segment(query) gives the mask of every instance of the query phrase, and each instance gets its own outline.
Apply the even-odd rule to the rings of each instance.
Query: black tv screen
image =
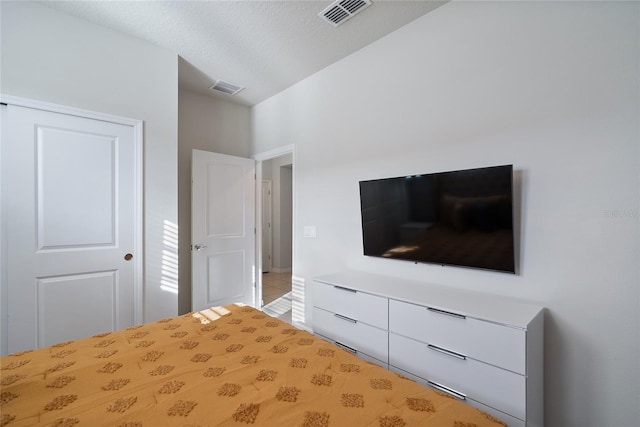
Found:
[[[515,273],[513,218],[513,165],[503,165],[490,167],[381,179],[360,181],[360,193],[364,255],[428,263],[476,268]]]

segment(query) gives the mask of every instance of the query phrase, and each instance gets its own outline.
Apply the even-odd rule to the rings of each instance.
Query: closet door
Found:
[[[143,255],[136,253],[136,195],[135,126],[8,104],[3,109],[2,177],[3,189],[2,199],[4,231],[5,297],[4,306],[8,316],[7,349],[9,353],[26,349],[36,348],[134,325],[136,303],[136,257]]]

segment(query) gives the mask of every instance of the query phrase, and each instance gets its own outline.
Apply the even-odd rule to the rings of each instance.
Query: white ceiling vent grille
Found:
[[[227,94],[234,95],[244,89],[245,87],[221,80],[217,80],[213,85],[209,87],[210,89],[222,92]]]
[[[337,0],[331,4],[317,15],[325,20],[333,26],[336,27],[340,25],[367,7],[371,5],[371,0]]]

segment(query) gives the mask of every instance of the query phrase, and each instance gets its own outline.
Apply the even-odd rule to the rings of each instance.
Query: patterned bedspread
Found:
[[[0,425],[159,427],[164,426],[240,426],[244,425],[325,427],[332,426],[375,426],[386,427],[419,426],[474,427],[506,425],[492,417],[461,402],[358,358],[334,345],[249,307],[231,305],[181,316],[32,351],[13,354],[0,358]]]

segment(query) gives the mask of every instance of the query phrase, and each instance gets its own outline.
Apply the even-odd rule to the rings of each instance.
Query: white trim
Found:
[[[7,234],[6,223],[6,204],[4,200],[5,195],[4,186],[6,181],[4,169],[0,171],[0,355],[7,355],[8,347],[8,331],[7,280],[7,275],[6,238]],[[4,138],[6,138],[7,126],[0,126],[0,164],[2,164],[2,147],[4,147]],[[0,123],[6,124],[7,116],[7,106],[0,106]]]
[[[133,127],[134,159],[134,249],[134,324],[140,324],[143,320],[143,309],[144,259],[144,175],[143,162],[144,154],[143,143],[144,139],[143,128],[143,121],[139,120],[52,103],[9,95],[0,94],[0,103],[22,107],[87,118],[129,126]],[[0,276],[2,290],[6,289],[5,276]],[[6,335],[3,329],[1,345],[5,344]],[[7,303],[3,297],[1,304]],[[3,321],[3,328],[6,327],[6,322]],[[6,313],[3,306],[2,313]]]
[[[262,161],[271,159],[279,157],[284,155],[291,154],[295,158],[295,145],[291,144],[286,146],[285,146],[274,149],[264,152],[255,154],[250,157],[257,161]]]
[[[144,247],[144,147],[144,130],[143,121],[139,120],[135,120],[134,129],[134,249],[136,256],[133,260],[135,262],[134,269],[134,324],[141,324],[143,320],[144,293],[143,289],[145,281],[144,258],[145,258]]]
[[[256,161],[255,166],[255,178],[256,192],[255,213],[256,217],[255,226],[255,255],[254,260],[256,268],[255,280],[254,285],[255,293],[254,307],[258,309],[262,309],[262,303],[263,299],[262,290],[263,282],[262,277],[263,273],[262,266],[262,227],[261,220],[257,220],[262,218],[262,200],[261,196],[258,196],[258,189],[260,189],[260,193],[261,195],[262,177],[262,161]]]
[[[271,272],[276,273],[290,273],[292,272],[292,268],[273,268],[272,266],[271,271]]]
[[[135,127],[138,124],[142,124],[141,120],[134,119],[88,110],[38,100],[28,99],[10,95],[0,94],[0,103],[17,106],[41,110],[93,119],[121,124]]]

